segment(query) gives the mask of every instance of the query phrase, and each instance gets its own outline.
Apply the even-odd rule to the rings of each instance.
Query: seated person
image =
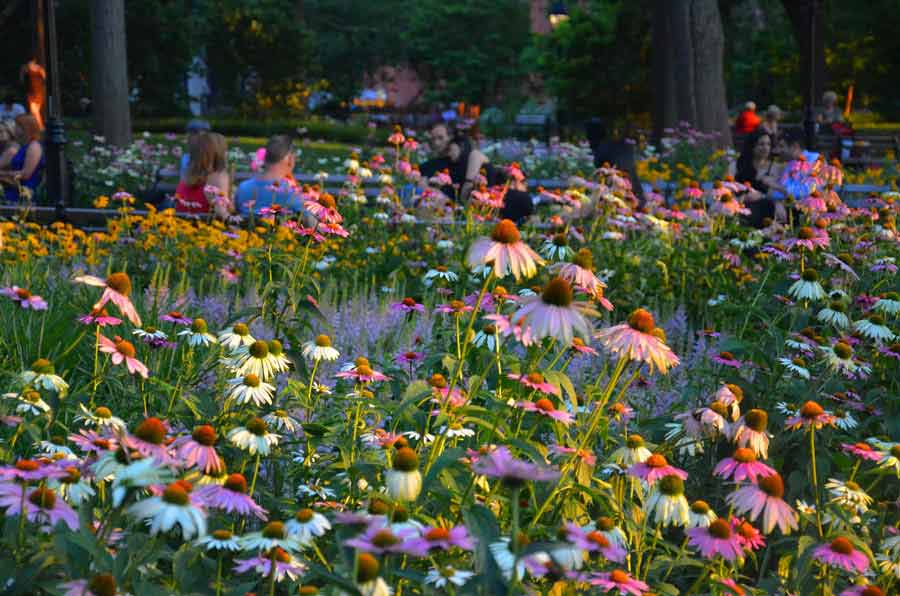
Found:
[[[759,130],[768,134],[773,138],[778,138],[781,133],[779,123],[782,118],[782,111],[778,106],[773,104],[768,107],[764,119],[759,126]]]
[[[31,114],[23,114],[16,117],[15,122],[15,134],[19,147],[10,160],[8,165],[0,169],[0,182],[3,186],[5,200],[9,202],[17,202],[23,198],[29,198],[40,184],[43,179],[45,160],[44,150],[40,142],[41,130],[37,120]]]
[[[844,121],[843,114],[837,105],[838,95],[833,91],[827,91],[823,94],[822,101],[822,105],[817,116],[817,121],[821,124],[829,127],[835,123],[841,123]]]
[[[771,184],[772,198],[776,201],[782,201],[790,196],[797,200],[801,200],[807,197],[818,185],[815,175],[815,171],[819,157],[818,153],[803,150],[802,135],[799,131],[790,131],[785,134],[783,156],[785,163],[776,181]]]
[[[207,121],[198,119],[194,119],[189,121],[186,128],[187,138],[187,150],[183,152],[179,165],[179,177],[181,180],[185,179],[190,160],[190,154],[193,146],[201,134],[210,132],[211,128]]]
[[[746,139],[743,149],[736,165],[734,176],[736,181],[749,184],[751,188],[747,192],[744,200],[745,206],[752,212],[747,217],[749,225],[759,228],[763,227],[765,218],[773,219],[776,215],[776,205],[770,196],[771,188],[777,184],[777,180],[780,170],[772,158],[772,136],[762,132],[755,132]]]
[[[11,120],[0,120],[0,170],[9,167],[10,162],[20,147],[16,141],[15,121]]]
[[[276,205],[298,212],[303,211],[303,198],[292,182],[292,175],[296,158],[292,141],[288,136],[278,135],[271,138],[266,145],[266,153],[262,171],[255,176],[241,183],[236,191],[235,204],[240,215],[248,215],[251,211],[258,214],[262,209]]]
[[[9,95],[4,98],[3,103],[0,103],[0,120],[13,120],[18,116],[26,113],[25,108],[20,104],[15,102],[14,96]]]
[[[227,198],[230,197],[230,181],[227,169],[227,141],[222,135],[215,133],[203,133],[198,135],[191,147],[187,172],[181,179],[176,189],[176,212],[191,214],[208,214],[212,207],[217,217],[224,218],[228,216]],[[215,186],[226,200],[214,201],[212,206],[205,190],[206,186]]]

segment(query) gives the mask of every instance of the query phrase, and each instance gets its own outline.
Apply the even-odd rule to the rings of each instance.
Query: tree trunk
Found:
[[[825,56],[825,3],[821,0],[782,0],[782,4],[790,21],[795,39],[799,50],[801,79],[804,83],[804,96],[809,95],[809,74],[814,76],[813,94],[812,101],[814,106],[821,99],[827,84],[827,74]],[[813,26],[814,32],[813,64],[814,68],[810,69],[809,53],[810,49],[810,25],[809,12],[811,2],[816,4],[815,22]]]
[[[657,143],[664,128],[673,128],[680,122],[686,122],[704,132],[714,132],[720,134],[719,145],[730,145],[731,139],[728,120],[723,67],[724,39],[720,16],[716,0],[656,0],[653,17],[653,64],[655,89],[654,108],[654,127]]]
[[[113,145],[121,147],[129,145],[131,141],[131,125],[129,99],[129,85],[127,73],[127,56],[124,0],[91,0],[92,47],[91,81],[94,121],[97,132]]]

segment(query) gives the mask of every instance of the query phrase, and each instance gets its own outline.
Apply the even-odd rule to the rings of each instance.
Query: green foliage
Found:
[[[478,104],[495,103],[509,93],[517,93],[523,86],[525,73],[520,57],[528,43],[529,35],[528,13],[518,0],[497,0],[490,2],[475,0],[448,2],[441,0],[421,0],[408,6],[410,23],[407,31],[397,33],[408,48],[410,60],[420,71],[421,76],[429,82],[428,99],[436,101],[464,101]]]

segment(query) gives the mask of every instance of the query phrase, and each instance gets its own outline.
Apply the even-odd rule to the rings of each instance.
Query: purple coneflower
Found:
[[[520,298],[520,308],[512,318],[521,321],[522,326],[530,328],[533,340],[549,337],[559,340],[563,345],[570,345],[576,335],[584,339],[589,337],[591,328],[585,316],[600,316],[587,302],[575,302],[571,284],[561,277],[556,277],[548,282],[541,293]]]
[[[838,537],[828,544],[824,544],[817,547],[813,552],[813,558],[826,565],[839,567],[851,573],[863,574],[869,567],[869,561],[865,554],[855,549],[852,543],[846,537]]]
[[[637,579],[633,578],[624,570],[616,569],[607,573],[594,573],[589,577],[588,582],[592,585],[598,587],[605,593],[616,591],[621,595],[626,595],[641,596],[644,592],[649,590],[649,586],[645,583]]]
[[[650,484],[654,484],[658,480],[667,476],[676,476],[682,480],[686,479],[689,475],[685,471],[670,465],[662,454],[657,453],[650,456],[643,462],[639,462],[634,464],[628,468],[627,473],[640,479]]]
[[[125,436],[124,443],[128,448],[138,451],[142,456],[154,458],[159,464],[168,464],[176,461],[169,451],[166,440],[169,429],[166,423],[155,417],[149,417],[137,425],[132,433]]]
[[[705,558],[711,559],[720,554],[724,559],[730,562],[743,557],[743,549],[740,540],[733,531],[731,525],[723,519],[715,519],[709,526],[692,528],[686,531],[688,538],[689,545],[696,547]]]
[[[733,479],[734,482],[740,482],[748,479],[752,482],[756,482],[758,476],[769,476],[775,473],[774,469],[763,463],[758,461],[755,453],[752,449],[744,447],[739,447],[734,452],[733,456],[722,459],[716,466],[713,472],[714,475],[719,476],[725,479]]]
[[[189,326],[193,323],[193,319],[184,315],[178,311],[171,311],[161,316],[160,315],[160,320],[172,323],[178,325]]]
[[[563,410],[557,410],[552,401],[546,398],[541,398],[534,402],[528,401],[523,401],[517,402],[516,406],[526,411],[538,413],[551,419],[562,423],[568,425],[574,422],[574,417],[569,413]]]
[[[812,426],[816,429],[820,429],[826,425],[835,427],[836,417],[826,412],[818,403],[810,400],[803,404],[797,414],[789,418],[785,422],[785,427],[791,430],[795,430]]]
[[[263,521],[267,519],[266,511],[253,500],[251,496],[247,495],[247,482],[244,476],[238,473],[234,473],[227,476],[223,485],[213,484],[206,485],[197,489],[195,493],[197,499],[207,507],[214,509],[220,509],[230,513],[236,513],[242,516],[252,515]]]
[[[90,313],[77,318],[80,323],[87,325],[97,325],[101,327],[104,327],[108,325],[113,326],[121,324],[122,320],[109,315],[106,309],[101,307],[92,309]]]
[[[427,552],[438,549],[443,550],[448,550],[454,547],[470,551],[474,549],[474,541],[470,536],[465,526],[460,525],[451,528],[437,527],[427,527],[422,529],[420,538],[413,540],[416,546]]]
[[[862,442],[852,444],[842,443],[841,446],[842,451],[853,455],[862,460],[874,461],[878,461],[882,458],[882,454],[872,448],[868,443]]]
[[[90,275],[76,277],[74,281],[97,287],[103,287],[104,291],[94,308],[102,308],[107,302],[112,301],[126,317],[136,326],[140,327],[142,323],[139,315],[128,297],[132,288],[131,280],[127,274],[123,272],[112,273],[106,280]]]
[[[390,304],[391,310],[407,313],[417,312],[424,313],[425,309],[424,305],[416,302],[414,298],[406,297],[402,301]]]
[[[750,523],[742,518],[732,517],[731,522],[732,529],[741,544],[742,548],[749,551],[755,551],[764,547],[766,542],[761,532]]]
[[[776,524],[783,534],[788,534],[793,530],[797,529],[797,516],[793,509],[783,500],[784,492],[784,483],[780,475],[776,473],[769,476],[759,478],[757,484],[744,486],[726,496],[726,502],[733,507],[736,513],[748,513],[751,521],[755,521],[762,513],[762,529],[765,534],[771,533]]]
[[[363,383],[375,382],[389,380],[388,376],[379,371],[372,369],[370,362],[364,356],[356,359],[354,365],[348,370],[340,371],[334,375],[339,378],[350,378]]]
[[[9,298],[18,304],[22,309],[39,310],[47,310],[48,306],[47,302],[40,296],[32,294],[29,290],[16,286],[12,286],[0,289],[0,294]]]
[[[421,557],[427,554],[428,548],[417,539],[418,530],[411,528],[401,528],[395,532],[388,527],[383,527],[373,524],[367,528],[364,533],[354,538],[344,541],[344,545],[352,547],[361,551],[379,555],[388,554],[403,554]]]
[[[196,427],[190,436],[181,436],[173,442],[172,447],[183,461],[183,467],[188,468],[196,466],[202,470],[205,474],[214,475],[221,473],[225,468],[223,461],[214,448],[217,438],[216,430],[211,425],[202,425]]]
[[[62,499],[57,497],[54,491],[41,485],[28,493],[25,487],[17,484],[8,484],[0,494],[0,508],[5,508],[7,517],[20,516],[24,508],[25,517],[31,522],[45,525],[43,531],[50,531],[58,522],[63,522],[73,531],[77,531],[79,527],[78,514]]]
[[[482,237],[476,240],[469,249],[466,259],[469,266],[473,268],[487,265],[491,267],[496,277],[501,278],[512,273],[516,280],[533,277],[537,272],[537,265],[543,264],[544,260],[526,244],[522,242],[520,233],[514,222],[508,219],[503,219],[495,227],[490,238]]]
[[[560,396],[560,389],[556,386],[548,382],[541,373],[533,372],[526,375],[512,373],[506,374],[509,379],[517,380],[521,384],[526,387],[535,391],[539,391],[543,393],[556,396]]]
[[[550,481],[555,480],[560,476],[556,470],[514,458],[507,447],[501,446],[486,455],[481,457],[472,466],[473,471],[478,474],[501,479],[507,485],[513,487],[520,487],[529,480],[540,481]]]
[[[606,560],[618,563],[622,563],[625,559],[627,553],[623,547],[616,542],[612,541],[602,532],[598,530],[586,531],[576,524],[569,522],[565,528],[565,538],[579,549],[589,552],[599,552]]]
[[[712,361],[722,365],[738,369],[742,367],[743,363],[735,357],[731,352],[724,351],[715,355],[710,358]]]
[[[680,363],[679,359],[672,351],[657,335],[655,323],[652,315],[644,309],[637,309],[628,317],[628,322],[595,332],[595,337],[600,340],[606,349],[622,358],[647,363],[651,371],[656,367],[664,374],[672,367]]]
[[[100,346],[99,351],[106,353],[111,354],[111,360],[115,366],[124,362],[129,373],[133,374],[137,374],[146,379],[149,375],[149,371],[145,365],[136,359],[136,351],[132,343],[117,336],[112,340],[102,335],[98,336]]]
[[[272,561],[275,561],[275,582],[281,582],[287,577],[292,581],[296,580],[306,571],[307,567],[285,550],[280,547],[276,547],[268,553],[263,553],[249,559],[236,559],[234,571],[240,574],[253,570],[263,578],[270,578],[272,570]]]

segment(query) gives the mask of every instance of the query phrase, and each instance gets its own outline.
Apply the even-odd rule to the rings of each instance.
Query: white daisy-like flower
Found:
[[[645,514],[653,516],[655,522],[665,527],[669,525],[686,526],[690,520],[690,508],[684,494],[684,482],[679,476],[670,475],[662,478],[651,487],[643,506]]]
[[[142,339],[168,340],[167,334],[161,330],[151,326],[132,330],[132,334]]]
[[[271,521],[259,531],[247,534],[239,539],[242,547],[246,550],[269,550],[276,547],[281,548],[287,551],[294,552],[298,550],[300,545],[296,538],[289,536],[287,530],[286,525],[280,521]]]
[[[783,357],[778,358],[779,363],[792,373],[806,380],[810,380],[810,374],[805,362],[802,358],[796,357],[792,359]]]
[[[474,572],[459,570],[449,566],[446,566],[439,569],[433,568],[428,571],[424,580],[426,584],[433,585],[437,588],[442,588],[449,584],[459,587],[464,585],[470,579],[474,576]]]
[[[190,327],[178,332],[178,336],[185,336],[190,347],[204,346],[208,346],[217,342],[217,338],[208,331],[208,327],[206,321],[201,318],[194,319]]]
[[[47,359],[41,358],[34,362],[29,370],[25,371],[21,374],[21,379],[25,384],[51,391],[63,396],[67,393],[69,386],[67,382],[55,373],[54,365]]]
[[[246,427],[237,427],[228,432],[227,437],[232,444],[241,449],[247,451],[252,455],[259,453],[264,456],[269,454],[272,447],[278,446],[280,435],[269,433],[267,424],[262,418],[254,418],[247,422]]]
[[[809,343],[792,338],[785,339],[785,345],[789,348],[807,353],[808,354],[813,354],[815,351],[815,347]]]
[[[74,417],[75,421],[79,422],[88,427],[93,426],[100,428],[108,428],[114,431],[123,431],[127,428],[125,423],[122,419],[112,415],[111,410],[104,406],[96,407],[93,412],[87,409],[83,404],[78,404],[82,413],[78,414]]]
[[[510,539],[507,537],[501,537],[498,541],[490,544],[488,548],[502,574],[507,581],[511,580],[514,574],[517,580],[523,579],[528,571],[538,566],[544,566],[552,561],[551,557],[545,552],[539,552],[523,557],[518,557],[511,550],[509,546]]]
[[[301,428],[301,423],[292,417],[284,410],[279,409],[272,412],[262,418],[265,422],[276,430],[283,432],[293,433]]]
[[[41,415],[49,411],[50,407],[41,397],[39,392],[33,389],[26,389],[20,393],[4,393],[2,398],[14,400],[18,402],[15,409],[16,413],[23,414]]]
[[[897,315],[900,311],[900,295],[896,292],[889,292],[886,296],[882,297],[873,305],[872,309],[879,312],[890,315]]]
[[[237,552],[242,550],[238,536],[237,538],[230,530],[221,529],[214,531],[199,538],[194,541],[195,545],[202,547],[209,551],[226,551]]]
[[[82,503],[92,498],[95,494],[93,487],[83,479],[79,468],[73,466],[66,469],[68,475],[57,480],[53,480],[49,482],[49,486],[53,489],[58,491],[61,496],[70,504],[77,508]]]
[[[257,340],[248,346],[240,346],[234,350],[231,357],[223,360],[222,363],[240,376],[253,375],[263,381],[267,381],[276,375],[275,363],[270,357],[269,347],[268,343],[262,340]]]
[[[330,500],[336,497],[335,491],[323,485],[317,481],[311,481],[307,484],[300,484],[297,489],[300,494],[300,496],[307,497],[315,496],[322,500]]]
[[[129,490],[137,488],[144,488],[154,485],[164,485],[172,479],[172,472],[169,468],[159,466],[152,456],[123,465],[121,464],[116,468],[112,468],[114,477],[112,485],[112,502],[114,507],[118,507],[124,500]],[[104,478],[103,472],[108,468],[104,464],[102,459],[96,463],[94,468],[97,478]],[[114,461],[117,454],[111,452]]]
[[[445,434],[448,438],[467,437],[475,436],[475,431],[460,424],[455,422],[447,426],[441,427],[438,431],[438,435]]]
[[[298,511],[293,519],[290,520],[284,525],[288,535],[296,540],[302,545],[307,545],[311,543],[315,537],[321,537],[332,527],[328,519],[323,515],[308,508],[305,508]]]
[[[666,441],[671,442],[680,455],[686,455],[692,457],[704,453],[703,439],[692,437],[684,433],[684,425],[678,422],[665,423],[667,429],[665,437]]]
[[[819,311],[817,315],[817,320],[823,323],[831,325],[838,329],[845,329],[849,327],[850,323],[849,317],[845,314],[845,308],[843,304],[839,302],[832,302],[829,306]]]
[[[543,243],[539,250],[539,254],[548,260],[563,261],[567,261],[574,253],[568,244],[568,239],[564,233],[560,233],[555,235]]]
[[[332,347],[330,338],[326,335],[319,335],[314,340],[304,344],[302,353],[305,358],[314,361],[334,361],[338,359],[340,354],[336,349]]]
[[[882,573],[892,575],[896,578],[900,578],[900,559],[895,555],[891,555],[887,553],[880,553],[875,555],[878,566]]]
[[[835,416],[835,426],[842,430],[852,430],[858,426],[858,422],[849,411],[841,411],[834,414]],[[825,412],[829,414],[833,413],[829,411]]]
[[[261,381],[257,375],[253,374],[248,374],[244,376],[229,380],[228,383],[231,387],[228,392],[227,397],[234,400],[239,405],[250,402],[259,407],[272,404],[275,387],[269,383]]]
[[[284,353],[284,349],[282,343],[278,340],[272,340],[268,342],[269,356],[272,363],[273,370],[277,373],[287,372],[292,364],[289,358]]]
[[[880,343],[887,341],[891,341],[898,336],[885,325],[884,317],[879,314],[871,314],[868,318],[855,321],[853,325],[854,329],[865,337]]]
[[[191,502],[190,494],[181,484],[173,483],[166,487],[161,496],[151,497],[133,504],[128,510],[130,514],[149,521],[151,535],[171,530],[178,524],[181,528],[182,536],[185,541],[195,536],[203,536],[206,532],[206,517],[202,510]]]
[[[810,516],[815,515],[815,506],[804,501],[798,499],[795,503],[796,508],[799,513],[805,515]]]
[[[653,447],[644,441],[642,437],[636,434],[632,434],[626,438],[626,444],[614,451],[611,455],[611,460],[623,468],[627,468],[634,464],[645,462],[652,454],[648,446]]]
[[[441,280],[450,283],[458,281],[459,277],[456,273],[443,266],[438,266],[426,272],[423,282],[425,286],[429,287],[433,284],[435,280]]]
[[[429,445],[433,443],[435,439],[435,435],[430,433],[425,433],[424,437],[419,433],[415,431],[408,431],[401,433],[404,436],[412,439],[417,441],[421,440],[424,445]]]
[[[688,528],[707,527],[718,518],[718,517],[704,500],[698,500],[691,504],[689,514]]]
[[[825,487],[832,496],[830,503],[835,504],[859,514],[865,513],[868,509],[873,500],[858,484],[852,481],[843,481],[833,478],[828,480]]]
[[[788,290],[788,294],[798,300],[818,301],[824,299],[827,295],[824,289],[818,280],[818,274],[814,269],[808,268],[801,275],[800,279],[790,286]]]
[[[222,331],[217,338],[219,342],[226,350],[233,351],[240,347],[250,346],[256,341],[250,333],[249,327],[243,323],[236,323],[230,330]]]

